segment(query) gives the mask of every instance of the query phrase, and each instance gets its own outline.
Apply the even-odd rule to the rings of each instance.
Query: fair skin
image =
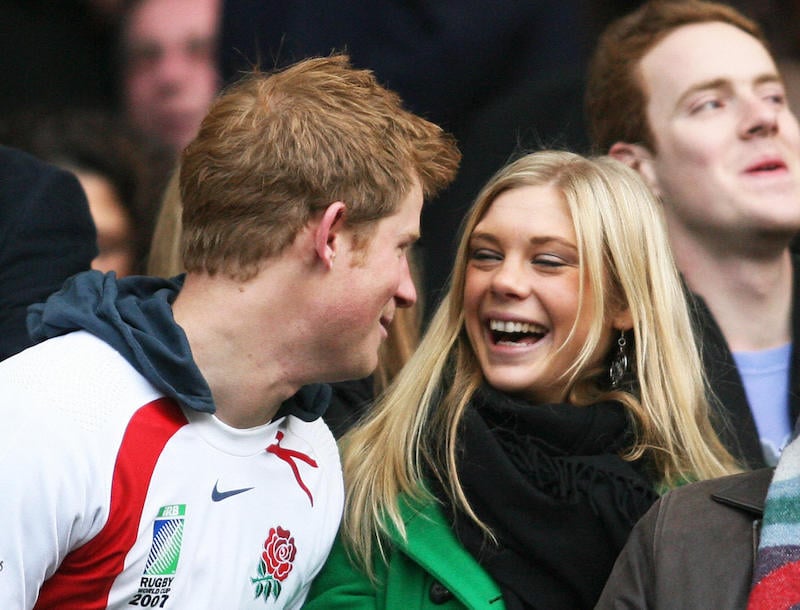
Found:
[[[580,308],[579,294],[581,279],[575,230],[567,205],[559,191],[551,185],[518,187],[500,194],[475,228],[470,238],[464,297],[465,326],[472,346],[487,382],[499,390],[525,398],[535,403],[561,402],[566,397],[566,381],[562,376],[576,359],[587,337],[592,317],[588,307]],[[598,364],[610,348],[614,329],[628,329],[630,325],[627,312],[615,314],[604,333],[592,364]],[[588,281],[583,287],[586,303],[592,298]]]
[[[713,22],[688,25],[675,30],[651,49],[640,62],[640,77],[647,99],[646,113],[655,141],[655,152],[637,144],[617,142],[609,152],[638,170],[663,202],[669,235],[676,261],[690,288],[705,299],[733,351],[749,351],[777,347],[790,341],[792,268],[787,244],[800,227],[800,126],[786,103],[783,85],[771,56],[758,40],[731,25]]]
[[[76,175],[87,196],[91,215],[96,227],[99,254],[91,263],[91,268],[104,272],[115,271],[118,277],[123,277],[132,273],[134,261],[132,222],[116,190],[110,181],[100,175],[88,172],[76,171]]]
[[[413,305],[417,297],[405,255],[418,236],[423,193],[416,183],[393,215],[375,222],[369,241],[362,249],[354,246],[354,231],[345,224],[346,204],[336,201],[298,233],[294,242],[281,254],[263,262],[258,275],[243,283],[223,276],[189,273],[173,307],[176,322],[185,330],[196,362],[211,388],[219,420],[238,428],[247,428],[269,422],[283,402],[305,384],[365,377],[377,367],[377,353],[397,308]]]
[[[128,14],[123,35],[126,59],[123,74],[123,93],[127,113],[131,122],[144,132],[179,151],[193,139],[218,89],[220,82],[215,56],[220,7],[220,0],[143,0]]]

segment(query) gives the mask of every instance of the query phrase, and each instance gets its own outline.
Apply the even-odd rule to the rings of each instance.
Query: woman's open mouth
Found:
[[[498,345],[531,345],[537,342],[547,334],[548,328],[535,323],[516,321],[508,321],[493,319],[487,320],[492,343]]]

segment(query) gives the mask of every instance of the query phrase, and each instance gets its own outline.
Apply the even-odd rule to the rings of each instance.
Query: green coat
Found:
[[[437,503],[431,502],[415,509],[402,503],[401,510],[407,530],[407,542],[395,535],[388,565],[376,560],[377,588],[363,572],[352,565],[340,540],[337,541],[323,570],[314,582],[304,610],[438,610],[443,609],[506,610],[499,587],[458,541]]]

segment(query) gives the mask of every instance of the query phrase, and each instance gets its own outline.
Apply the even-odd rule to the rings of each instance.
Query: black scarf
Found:
[[[630,463],[619,458],[617,452],[631,442],[627,417],[623,405],[610,402],[581,407],[564,404],[532,405],[484,386],[478,390],[461,423],[458,471],[467,499],[479,518],[486,523],[498,539],[495,545],[471,519],[457,511],[454,526],[460,541],[499,584],[508,610],[592,608],[634,523],[657,498],[651,482]],[[446,495],[439,490],[438,494],[449,507],[453,507]]]

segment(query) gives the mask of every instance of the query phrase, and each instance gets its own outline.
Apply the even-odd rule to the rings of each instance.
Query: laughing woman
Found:
[[[466,221],[450,288],[418,350],[368,418],[342,439],[347,502],[340,539],[309,597],[308,609],[408,609],[432,607],[506,609],[591,609],[633,524],[663,490],[685,481],[719,476],[737,470],[710,426],[702,372],[679,279],[670,256],[657,204],[636,173],[610,158],[587,159],[571,153],[547,151],[527,155],[499,171],[482,190]]]

